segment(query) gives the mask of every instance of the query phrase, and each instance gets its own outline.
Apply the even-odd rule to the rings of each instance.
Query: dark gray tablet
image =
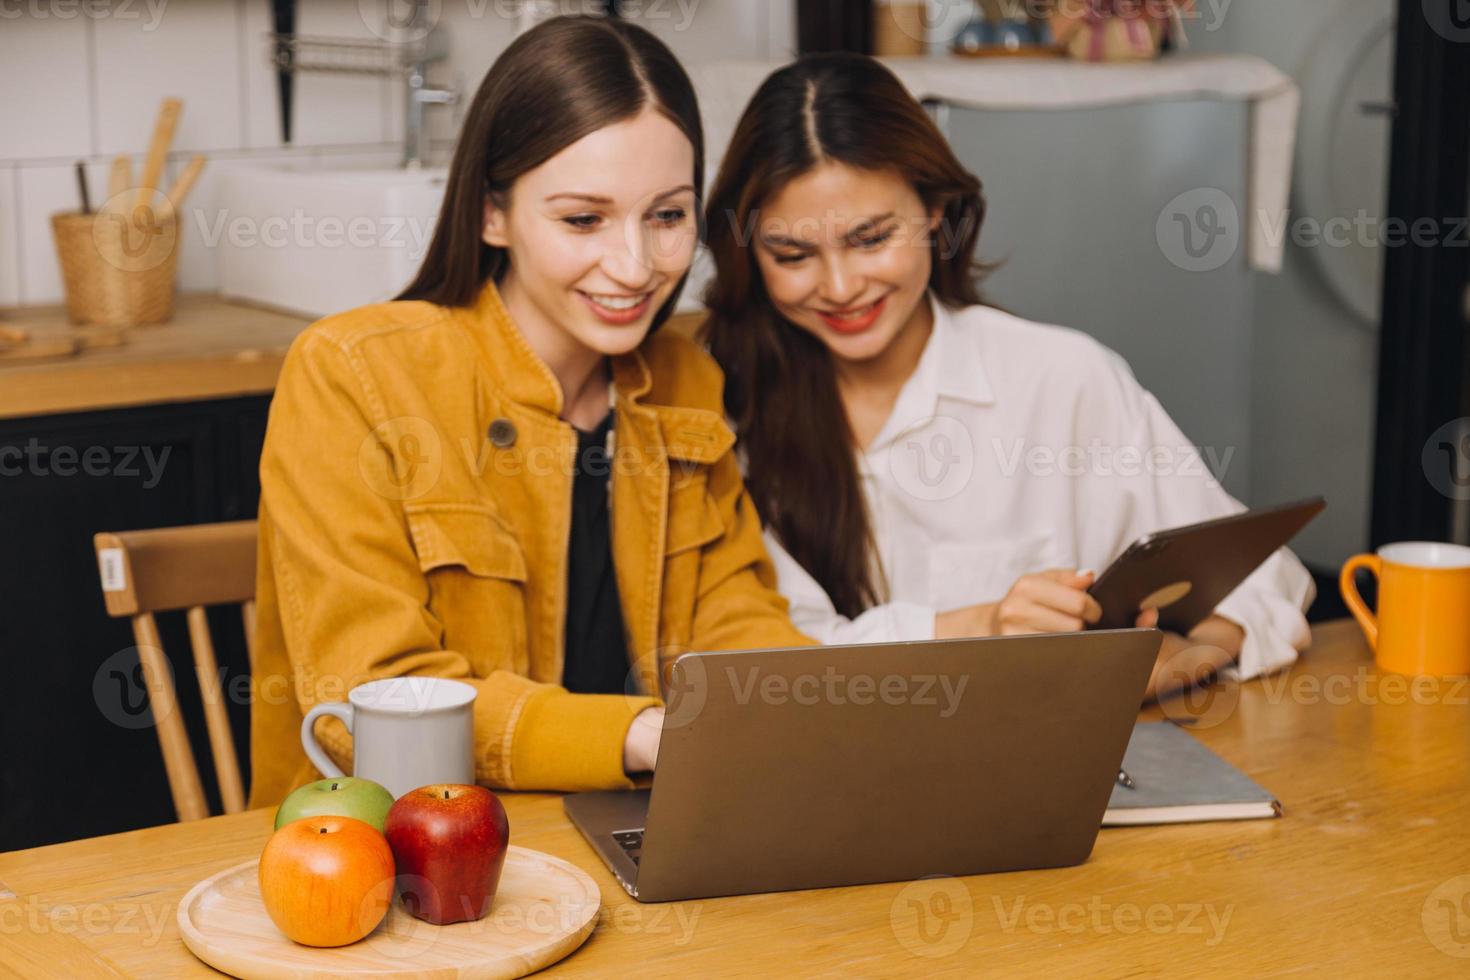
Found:
[[[1247,511],[1239,514],[1151,534],[1136,542],[1105,570],[1089,591],[1102,607],[1102,618],[1092,629],[1113,629],[1131,627],[1140,611],[1151,607],[1160,609],[1159,628],[1184,635],[1210,615],[1219,603],[1271,555],[1286,544],[1326,507],[1324,499],[1318,497],[1272,508]]]

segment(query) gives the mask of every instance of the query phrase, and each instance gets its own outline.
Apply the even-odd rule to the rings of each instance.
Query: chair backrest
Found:
[[[254,604],[257,526],[255,521],[236,522],[97,534],[94,538],[104,599],[109,616],[130,617],[176,811],[180,820],[202,819],[210,814],[154,615],[160,611],[185,610],[212,754],[225,813],[244,810],[245,793],[206,613],[209,605],[241,604],[248,653],[254,669]]]

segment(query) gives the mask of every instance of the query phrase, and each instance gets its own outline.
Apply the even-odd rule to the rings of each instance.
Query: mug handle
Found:
[[[1355,580],[1355,574],[1358,570],[1366,568],[1377,578],[1381,580],[1381,559],[1375,554],[1360,554],[1352,557],[1345,563],[1340,574],[1340,590],[1344,601],[1362,629],[1371,647],[1376,653],[1379,629],[1377,617],[1367,606],[1358,591]]]
[[[342,721],[350,734],[353,727],[353,709],[351,704],[342,702],[322,702],[310,709],[304,718],[301,726],[300,735],[303,747],[311,762],[324,777],[333,778],[346,776],[331,759],[316,739],[313,727],[317,718],[324,716],[334,716]]]

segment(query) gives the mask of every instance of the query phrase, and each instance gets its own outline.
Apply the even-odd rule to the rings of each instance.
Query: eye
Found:
[[[857,247],[865,249],[875,248],[885,243],[890,240],[893,234],[893,230],[889,229],[877,235],[869,237],[855,239],[854,243]]]
[[[805,254],[780,254],[772,253],[774,259],[778,264],[785,265],[793,265],[799,263],[809,256]]]
[[[667,226],[673,226],[682,222],[688,214],[683,207],[668,207],[654,212],[654,220],[658,223]]]
[[[593,214],[579,214],[566,217],[561,220],[568,225],[580,230],[585,230],[593,228],[600,220],[598,216]]]

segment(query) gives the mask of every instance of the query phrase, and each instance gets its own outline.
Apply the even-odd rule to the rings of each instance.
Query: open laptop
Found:
[[[1162,639],[1158,630],[1132,630],[684,655],[673,664],[664,730],[652,789],[571,794],[563,799],[566,813],[634,898],[648,902],[1075,865],[1089,857]]]

